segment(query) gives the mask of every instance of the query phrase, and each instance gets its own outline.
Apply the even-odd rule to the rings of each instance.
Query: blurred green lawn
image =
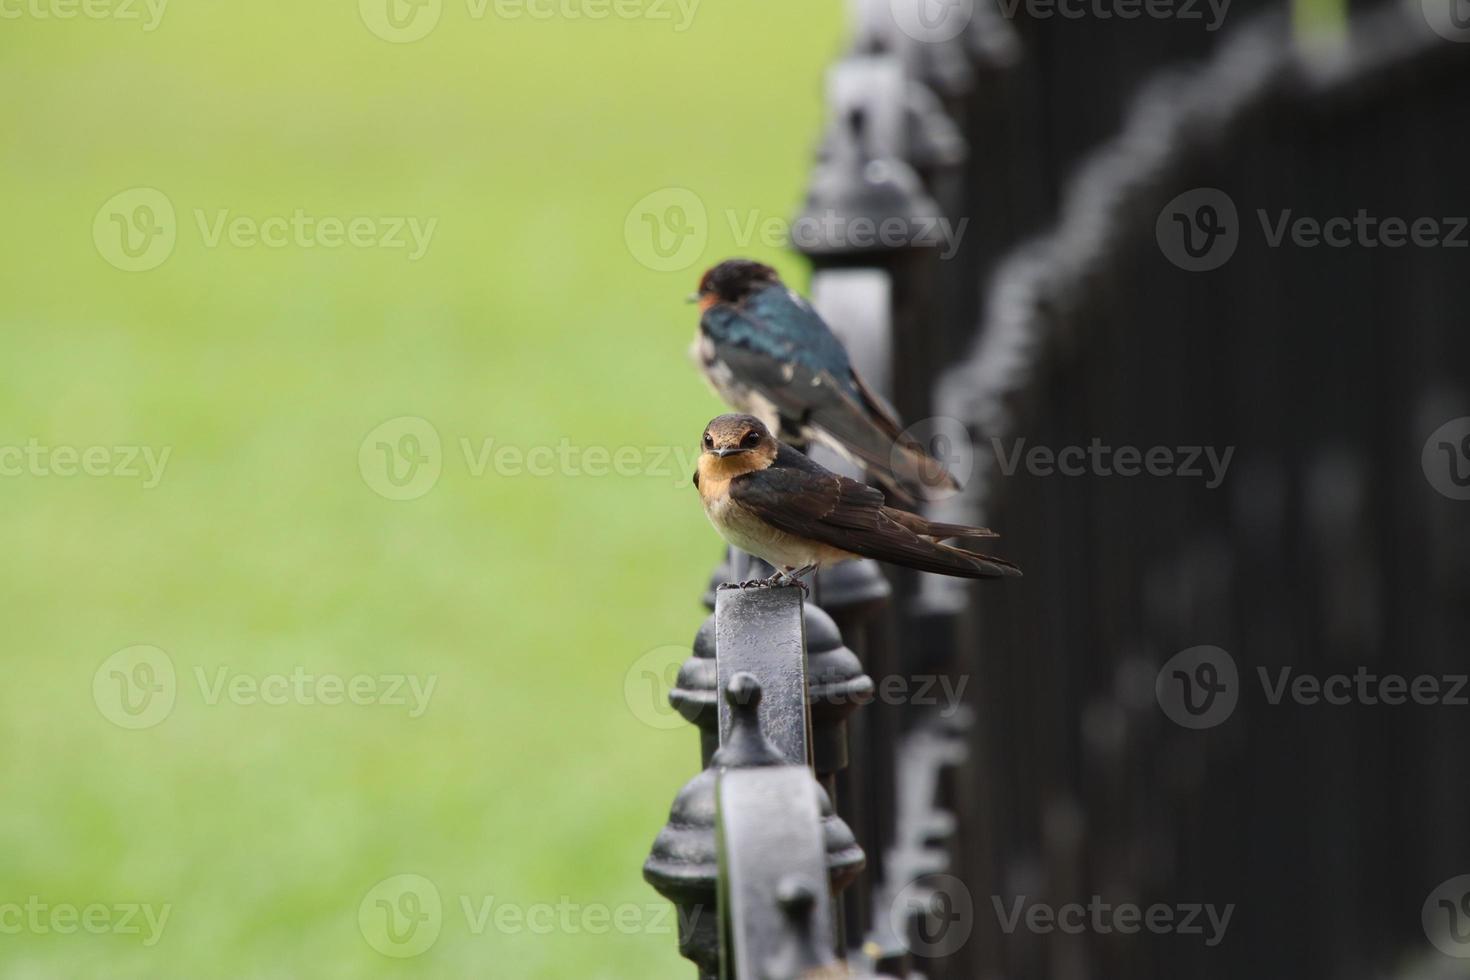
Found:
[[[28,5],[0,24],[0,190],[7,232],[0,239],[0,447],[172,447],[163,478],[22,473],[0,477],[0,587],[6,670],[0,690],[0,977],[366,977],[643,978],[689,974],[639,869],[673,794],[698,764],[693,731],[649,725],[623,693],[645,650],[687,644],[703,615],[696,599],[719,548],[684,474],[514,476],[472,472],[461,446],[688,447],[719,407],[684,359],[695,316],[683,302],[703,265],[743,250],[799,276],[800,263],[761,243],[741,248],[724,214],[784,218],[796,210],[821,118],[821,71],[840,46],[842,3],[705,0],[683,33],[674,20],[470,17],[467,0],[446,0],[438,28],[416,43],[389,43],[369,32],[354,2],[173,0],[151,33],[139,21],[39,18]],[[438,218],[427,254],[412,263],[402,249],[207,246],[194,215],[288,216],[298,208],[314,216]],[[421,718],[390,704],[257,703],[205,696],[222,667],[232,676],[412,674],[437,684]],[[378,424],[401,415],[428,419],[443,440],[442,476],[426,496],[401,502],[378,495],[359,471],[359,445]],[[151,272],[120,272],[93,242],[93,216],[115,193],[157,187],[177,209],[177,247]],[[93,698],[94,673],[116,651],[143,643],[166,651],[177,671],[176,707],[161,723],[135,731],[116,726]],[[381,879],[422,874],[444,902],[440,937],[420,956],[394,959],[373,950],[358,925],[359,905]],[[638,262],[624,226],[634,202],[667,186],[692,189],[709,212],[708,242],[685,269],[658,272]],[[171,905],[161,938],[13,925],[31,896],[51,906]],[[463,913],[495,906],[560,906],[553,920],[479,928]],[[628,905],[634,929],[601,923]]]

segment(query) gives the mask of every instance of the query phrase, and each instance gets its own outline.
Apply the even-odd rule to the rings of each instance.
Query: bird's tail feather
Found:
[[[921,569],[960,577],[975,578],[1021,577],[1021,570],[1014,564],[1001,558],[949,545],[935,543],[934,567],[928,568],[915,564]]]
[[[883,513],[916,534],[939,540],[962,538],[994,538],[999,536],[996,532],[984,527],[930,521],[917,514],[893,507],[885,507]]]
[[[1018,567],[1005,559],[953,545],[944,544],[930,539],[926,532],[913,530],[912,522],[923,522],[919,516],[885,509],[885,514],[896,522],[905,525],[905,530],[868,536],[861,547],[852,547],[853,552],[869,558],[885,561],[923,571],[965,578],[1019,577],[1022,573]],[[964,527],[968,531],[981,531],[985,529]]]

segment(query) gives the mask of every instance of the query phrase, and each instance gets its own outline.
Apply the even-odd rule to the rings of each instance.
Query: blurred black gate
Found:
[[[1027,578],[995,588],[851,567],[823,578],[813,596],[842,632],[820,646],[861,658],[826,679],[850,685],[840,713],[812,692],[815,772],[868,859],[835,911],[850,968],[935,978],[1368,977],[1463,976],[1469,944],[1470,868],[1470,590],[1470,42],[1470,21],[1436,0],[1350,12],[1226,5],[1222,29],[1166,17],[1045,16],[1040,3],[942,4],[965,15],[963,33],[916,37],[905,10],[934,0],[857,2],[853,52],[832,71],[833,115],[806,212],[926,229],[940,216],[958,236],[873,247],[831,237],[796,241],[814,260],[813,297],[920,435],[969,476],[964,495],[933,505],[940,515],[992,525]],[[716,745],[713,626],[674,698],[704,728],[706,765]],[[939,676],[964,703],[918,698],[919,681]],[[850,752],[832,747],[848,726]]]

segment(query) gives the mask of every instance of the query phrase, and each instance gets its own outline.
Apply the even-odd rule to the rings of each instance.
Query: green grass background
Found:
[[[821,119],[821,73],[841,44],[842,3],[704,0],[686,33],[667,20],[470,19],[463,0],[447,0],[438,29],[415,44],[390,44],[368,32],[353,0],[173,0],[153,33],[134,21],[21,17],[0,22],[0,202],[0,444],[172,446],[164,480],[153,490],[128,477],[0,477],[0,600],[5,670],[0,688],[0,902],[171,904],[170,921],[155,947],[127,935],[0,933],[0,977],[402,977],[641,978],[688,975],[669,933],[470,931],[458,901],[616,908],[660,903],[639,869],[673,795],[698,764],[694,732],[648,726],[624,699],[626,675],[646,650],[687,643],[704,614],[696,599],[719,549],[684,475],[515,477],[469,474],[457,444],[692,447],[717,405],[685,361],[695,315],[683,302],[703,265],[738,251],[774,260],[800,282],[801,263],[765,245],[738,246],[723,211],[785,218],[797,209]],[[415,215],[440,219],[427,256],[411,264],[401,250],[205,247],[192,209],[247,215]],[[396,706],[207,704],[193,678],[222,668],[256,677],[274,673],[436,675],[438,688],[422,718]],[[106,263],[92,241],[93,214],[115,193],[137,185],[163,189],[179,211],[179,245],[159,269],[127,274]],[[178,666],[178,705],[162,724],[135,732],[116,727],[92,703],[92,675],[112,652],[137,643],[162,647]],[[391,502],[373,492],[358,472],[358,444],[381,421],[405,414],[429,419],[444,439],[444,475],[424,498]],[[358,933],[358,903],[377,881],[404,872],[430,878],[446,904],[439,941],[414,959],[382,957]],[[693,189],[710,211],[709,242],[692,268],[658,273],[638,263],[624,235],[625,216],[643,195],[671,185]]]

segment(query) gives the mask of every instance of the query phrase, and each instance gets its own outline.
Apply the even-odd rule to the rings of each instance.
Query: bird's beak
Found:
[[[687,295],[684,301],[688,304],[693,304],[700,301],[701,295],[698,293]]]
[[[738,447],[732,448],[721,448],[712,450],[717,457],[721,458],[742,453],[746,450]]]

